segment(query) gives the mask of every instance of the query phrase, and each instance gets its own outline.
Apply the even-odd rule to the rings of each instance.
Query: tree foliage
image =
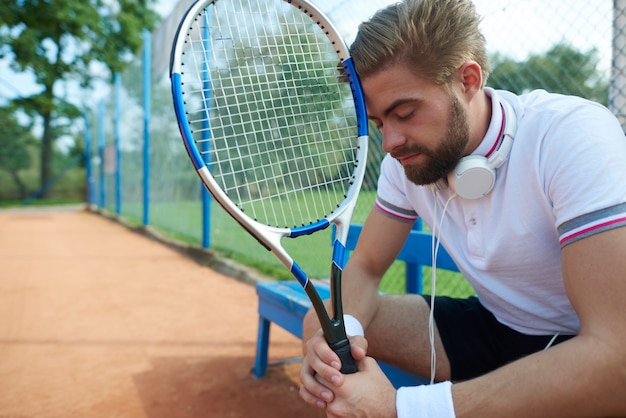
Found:
[[[608,101],[608,94],[609,84],[597,67],[599,62],[598,52],[594,49],[586,53],[577,50],[566,44],[557,44],[544,54],[532,54],[524,61],[516,61],[508,57],[496,54],[490,58],[494,69],[489,78],[489,85],[495,88],[507,90],[520,94],[535,89],[544,89],[551,92],[580,96],[606,105]]]
[[[18,0],[0,2],[0,59],[8,59],[14,72],[32,74],[41,91],[30,96],[18,98],[15,102],[28,116],[41,118],[42,131],[41,146],[41,184],[45,185],[52,176],[53,143],[74,119],[80,117],[81,113],[77,106],[56,95],[55,87],[59,82],[68,81],[78,82],[82,87],[88,87],[94,76],[94,63],[100,63],[110,70],[110,74],[121,71],[142,44],[142,31],[153,27],[158,17],[148,6],[154,0],[119,0],[115,1],[93,0]]]
[[[7,107],[2,107],[0,110],[0,138],[2,138],[2,145],[0,148],[0,169],[8,172],[20,193],[20,198],[24,199],[27,194],[27,188],[20,176],[19,171],[31,168],[31,159],[29,151],[29,147],[34,144],[34,139],[29,128],[21,125],[15,116],[14,109]]]

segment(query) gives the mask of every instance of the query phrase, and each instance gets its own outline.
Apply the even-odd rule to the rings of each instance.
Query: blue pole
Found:
[[[86,172],[86,186],[87,192],[86,197],[88,206],[94,204],[93,193],[93,180],[91,160],[91,141],[90,126],[87,113],[85,112],[83,113],[84,123],[84,148],[84,157]]]
[[[423,276],[422,267],[415,263],[411,263],[407,262],[405,268],[405,278],[406,280],[405,285],[405,289],[406,293],[423,294]],[[418,219],[413,226],[413,230],[421,231],[423,225],[421,219]]]
[[[115,211],[116,215],[121,215],[121,171],[120,140],[120,101],[121,79],[120,74],[117,72],[114,76],[114,133],[115,155]]]
[[[151,103],[151,31],[145,30],[143,36],[143,41],[144,45],[143,52],[143,84],[144,126],[143,161],[143,226],[149,225],[149,206],[150,202],[149,198],[150,184],[150,125]]]
[[[202,184],[202,197],[203,219],[203,239],[202,246],[206,249],[210,248],[211,243],[210,238],[210,216],[211,212],[210,208],[211,198],[209,193],[206,188]],[[204,27],[203,39],[204,39],[206,55],[204,73],[203,87],[204,101],[210,101],[211,97],[211,92],[210,71],[209,67],[206,63],[210,57],[211,51],[208,28],[210,24],[206,24]],[[211,136],[209,118],[209,112],[205,110],[204,119],[202,123],[203,135],[202,151],[207,152],[209,151],[209,140]],[[205,109],[209,109],[209,103],[206,103]],[[210,16],[205,15],[205,19],[210,19]]]
[[[100,176],[99,180],[100,188],[100,202],[99,207],[104,210],[105,206],[105,157],[104,153],[105,147],[104,119],[104,101],[105,100],[101,99],[98,106],[98,142],[100,165]]]

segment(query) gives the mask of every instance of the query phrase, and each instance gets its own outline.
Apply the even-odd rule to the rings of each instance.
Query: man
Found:
[[[485,87],[489,70],[484,39],[478,29],[479,19],[470,0],[408,0],[379,11],[371,20],[361,25],[351,51],[363,87],[369,117],[383,133],[383,148],[388,154],[382,164],[376,204],[366,222],[358,244],[344,272],[344,310],[358,373],[342,376],[338,359],[322,337],[317,319],[310,312],[304,320],[306,354],[301,373],[301,397],[310,404],[327,410],[328,416],[391,417],[589,417],[626,416],[626,210],[626,142],[619,123],[604,107],[586,100],[538,91],[519,96]],[[418,216],[432,228],[478,295],[466,300],[436,297],[431,311],[431,297],[416,295],[379,295],[378,282],[400,250]],[[439,383],[395,390],[372,358],[380,359],[433,378]],[[435,316],[429,339],[429,314]]]

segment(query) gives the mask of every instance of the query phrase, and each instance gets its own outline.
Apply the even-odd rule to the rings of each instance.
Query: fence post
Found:
[[[88,118],[86,110],[83,114],[84,124],[84,157],[86,173],[86,195],[87,205],[90,206],[94,203],[93,194],[93,181],[91,151],[91,143],[90,124]]]
[[[118,217],[121,213],[121,165],[120,142],[120,102],[121,80],[120,72],[114,75],[114,127],[115,171],[115,212]]]
[[[210,218],[211,212],[210,207],[211,199],[210,195],[205,186],[201,182],[202,192],[202,208],[203,214],[202,218],[203,226],[203,230],[202,245],[205,250],[211,247],[210,237]],[[203,128],[203,138],[202,151],[207,152],[209,151],[210,138],[211,134],[210,127],[210,114],[206,111],[202,122]],[[203,85],[203,90],[205,95],[204,100],[207,101],[211,100],[211,93],[210,70],[205,62]],[[209,38],[208,30],[209,24],[204,25],[204,32],[203,37],[205,44],[204,48],[207,52],[206,56],[210,56],[211,52],[210,50],[211,46],[208,40]]]
[[[100,199],[99,205],[100,209],[105,209],[105,197],[106,199],[105,190],[105,143],[104,120],[104,100],[100,99],[98,106],[98,147],[100,163],[100,177],[99,179]]]
[[[143,38],[143,96],[144,118],[144,132],[143,155],[143,226],[149,225],[149,213],[150,199],[149,195],[150,187],[150,128],[151,104],[151,41],[151,32],[144,29]]]

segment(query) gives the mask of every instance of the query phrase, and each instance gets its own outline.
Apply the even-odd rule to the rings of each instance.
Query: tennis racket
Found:
[[[341,359],[343,374],[356,371],[344,325],[341,298],[341,280],[348,229],[365,170],[368,138],[367,119],[363,97],[346,45],[331,22],[313,5],[303,0],[207,0],[194,3],[183,17],[173,43],[170,71],[175,111],[183,141],[194,168],[213,197],[235,220],[288,268],[305,290],[319,318],[326,340]],[[306,274],[281,245],[282,238],[294,238],[324,230],[332,224],[336,227],[330,275],[332,317],[326,310],[318,293]]]

